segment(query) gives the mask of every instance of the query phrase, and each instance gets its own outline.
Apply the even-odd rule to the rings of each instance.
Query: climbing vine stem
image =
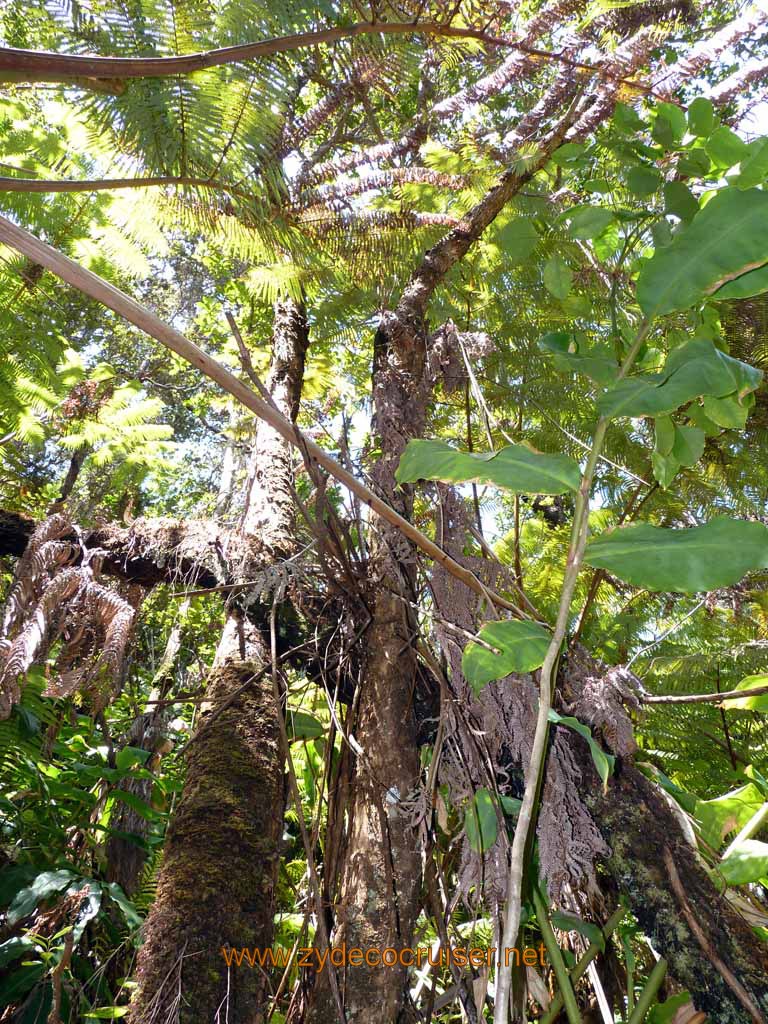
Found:
[[[552,703],[553,679],[568,625],[572,600],[587,541],[591,491],[595,472],[609,424],[609,418],[603,415],[598,421],[577,494],[562,589],[554,631],[540,671],[539,703],[535,730],[524,794],[512,845],[506,895],[506,907],[502,937],[502,949],[516,946],[520,926],[524,874],[529,837],[535,816],[543,770],[549,730],[548,716]],[[511,984],[511,966],[506,966],[502,956],[496,982],[496,995],[494,1011],[494,1024],[507,1024]],[[633,366],[650,330],[650,322],[643,319],[616,378],[622,380]]]

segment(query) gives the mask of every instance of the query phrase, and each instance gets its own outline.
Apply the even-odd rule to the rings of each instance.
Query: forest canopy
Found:
[[[264,0],[5,0],[0,23],[0,1023],[55,1024],[125,1017],[132,1024],[483,1024],[768,1024],[768,94],[768,6],[725,0],[485,0],[324,3]]]

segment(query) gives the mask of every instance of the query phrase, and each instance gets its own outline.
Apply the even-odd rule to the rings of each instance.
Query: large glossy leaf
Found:
[[[747,298],[761,293],[768,290],[768,263],[760,267],[741,275],[730,281],[712,294],[714,299],[723,299]]]
[[[600,413],[608,417],[658,415],[671,412],[697,397],[706,396],[717,398],[734,395],[740,400],[758,387],[762,379],[761,371],[728,355],[715,347],[713,343],[704,339],[696,339],[686,343],[671,352],[662,371],[657,374],[647,374],[631,377],[619,382],[599,398],[597,403]]]
[[[766,694],[733,698],[723,702],[723,707],[727,709],[735,709],[768,712],[768,692]],[[741,680],[734,690],[749,690],[768,685],[768,675],[750,675]]]
[[[690,105],[688,109],[688,126],[690,133],[698,137],[707,137],[712,131],[715,124],[715,116],[714,107],[711,101],[703,97],[697,97]]]
[[[472,849],[479,853],[484,853],[495,843],[498,833],[498,824],[497,813],[493,795],[487,788],[480,788],[476,793],[466,808],[464,827],[467,838]]]
[[[35,909],[40,902],[67,887],[76,876],[70,870],[62,869],[60,870],[43,872],[36,877],[32,884],[18,892],[8,911],[7,918],[9,924],[13,925],[25,917]]]
[[[657,251],[641,270],[637,284],[637,297],[645,316],[652,317],[689,308],[731,280],[768,261],[768,194],[758,189],[741,190],[727,187],[719,193],[696,215],[688,228],[676,237],[671,244]]]
[[[573,279],[573,273],[563,259],[557,256],[553,256],[546,262],[543,273],[543,282],[548,291],[557,299],[565,300],[570,293]]]
[[[726,836],[743,828],[763,805],[765,799],[759,788],[751,782],[746,785],[716,798],[697,801],[694,813],[700,825],[703,840],[715,850],[719,848]]]
[[[716,517],[705,525],[688,529],[670,529],[639,523],[605,532],[590,542],[585,553],[585,562],[596,568],[602,568],[624,581],[652,591],[694,592],[707,591],[736,583],[749,571],[768,566],[768,527],[759,523]]]
[[[543,494],[559,494],[578,488],[580,480],[579,466],[566,456],[545,454],[523,445],[512,445],[501,449],[496,453],[477,454],[460,451],[441,441],[414,439],[408,443],[396,472],[396,478],[399,483],[413,482],[422,479],[457,483],[471,481],[494,484],[507,490]]]
[[[768,843],[750,839],[746,839],[739,842],[719,864],[719,870],[723,876],[730,884],[739,885],[755,882],[768,877]]]
[[[462,672],[476,693],[490,681],[503,678],[512,673],[523,673],[532,671],[542,665],[551,637],[549,632],[537,623],[521,621],[495,621],[484,624],[478,635],[482,643],[469,642],[464,650],[462,660]]]

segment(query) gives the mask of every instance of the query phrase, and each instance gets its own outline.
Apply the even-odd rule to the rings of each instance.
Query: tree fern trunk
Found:
[[[377,519],[373,533],[369,574],[373,603],[371,624],[365,641],[367,652],[353,731],[364,752],[356,759],[346,846],[342,854],[333,946],[400,950],[411,945],[421,883],[421,857],[418,834],[403,803],[418,784],[420,772],[413,698],[416,681],[415,624],[410,607],[415,593],[415,554],[411,545],[387,523]],[[423,388],[424,346],[417,346],[403,358],[383,327],[376,336],[373,381],[375,422],[381,453],[372,471],[376,490],[405,517],[412,512],[412,492],[397,487],[393,476],[408,438],[422,434],[431,387]],[[373,968],[365,963],[359,966],[346,965],[338,974],[348,1024],[376,1021],[397,1022],[404,1006],[407,969],[401,965]],[[312,1024],[329,1024],[339,1018],[326,971],[318,977],[308,1016]]]
[[[280,742],[278,709],[269,671],[268,624],[231,612],[225,624],[208,684],[209,699],[199,729],[190,743],[183,794],[167,837],[157,897],[146,923],[146,941],[139,954],[138,987],[131,1011],[132,1024],[171,1019],[186,1024],[228,1020],[254,1024],[264,1018],[266,974],[258,967],[226,965],[221,948],[270,947],[273,939],[274,896],[283,826],[285,753]],[[260,558],[263,564],[288,555],[295,546],[291,450],[265,423],[258,424],[242,526],[245,541],[252,540],[253,558],[240,570],[247,579]],[[292,302],[278,302],[275,309],[272,362],[267,385],[280,412],[295,418],[298,410],[308,338],[304,312]]]
[[[719,1024],[751,1024],[768,1020],[768,949],[716,887],[683,834],[667,801],[656,787],[631,764],[625,764],[603,792],[583,744],[575,739],[572,747],[578,747],[585,788],[583,796],[612,852],[605,865],[628,897],[633,912],[659,954],[667,959],[671,976],[690,993],[694,1007]]]

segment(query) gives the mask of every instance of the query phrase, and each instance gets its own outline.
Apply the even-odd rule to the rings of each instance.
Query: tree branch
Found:
[[[367,22],[300,33],[196,53],[170,57],[109,57],[67,54],[4,47],[0,49],[0,82],[30,81],[43,82],[65,82],[79,79],[81,85],[93,80],[95,87],[106,79],[115,84],[128,78],[161,77],[192,73],[218,66],[253,60],[264,57],[365,35],[420,35],[477,40],[490,46],[503,47],[611,79],[645,94],[652,94],[652,89],[643,83],[621,77],[588,63],[570,58],[563,54],[527,45],[521,41],[489,34],[483,30],[432,21],[418,22]]]
[[[127,295],[4,217],[0,217],[0,241],[44,267],[64,281],[112,310],[160,342],[191,365],[197,368],[270,426],[289,443],[304,451],[338,481],[431,558],[442,564],[449,573],[463,582],[481,597],[490,598],[497,606],[515,612],[516,608],[510,601],[485,587],[473,573],[463,567],[338,463],[335,459],[302,433],[293,424],[260,398],[237,377],[174,328],[164,322]]]

